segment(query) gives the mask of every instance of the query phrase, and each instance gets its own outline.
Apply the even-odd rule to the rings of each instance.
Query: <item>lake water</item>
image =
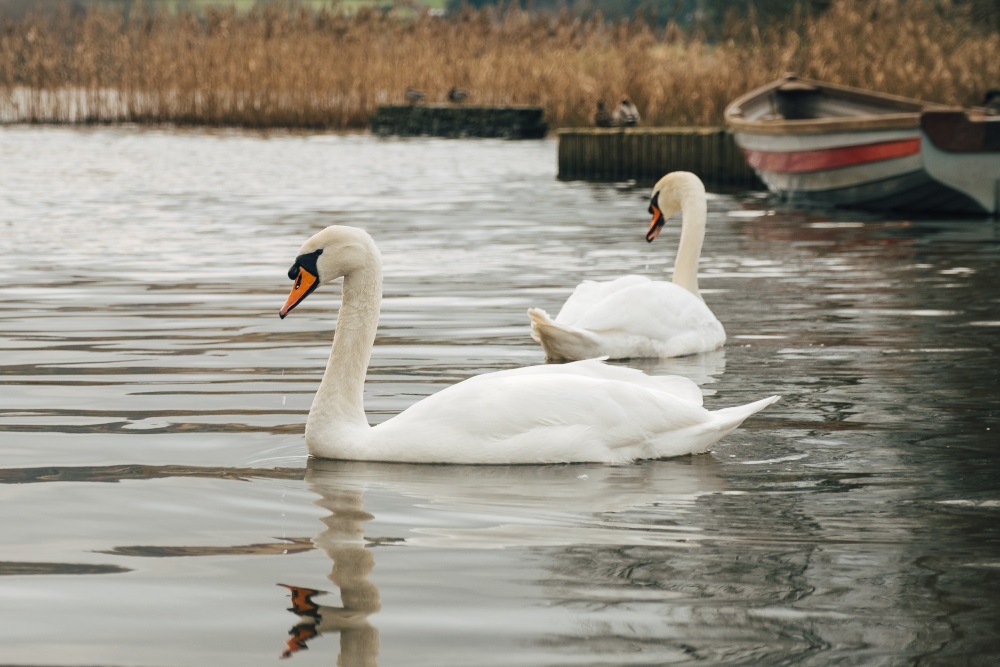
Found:
[[[301,432],[328,352],[340,291],[335,285],[318,291],[283,322],[276,315],[291,286],[285,273],[302,241],[328,224],[353,224],[371,231],[385,256],[385,300],[366,391],[369,419],[378,423],[432,392],[477,373],[543,362],[541,350],[528,336],[527,307],[556,310],[579,280],[630,273],[668,276],[680,228],[675,218],[652,246],[644,243],[648,187],[557,181],[555,142],[381,140],[362,135],[6,127],[0,135],[0,663],[24,665],[272,665],[282,659],[302,665],[992,665],[1000,660],[1000,231],[997,221],[886,218],[777,207],[759,193],[712,194],[701,275],[705,298],[730,333],[725,350],[694,358],[632,364],[654,374],[683,373],[700,383],[710,409],[784,395],[705,455],[615,467],[589,465],[480,468],[307,461]],[[287,586],[298,587],[299,603],[321,605],[318,633],[298,623]]]

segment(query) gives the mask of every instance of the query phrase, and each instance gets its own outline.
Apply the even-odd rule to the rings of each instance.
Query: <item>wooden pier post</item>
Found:
[[[729,132],[721,127],[653,127],[647,128],[588,128],[562,129],[558,131],[558,177],[563,180],[617,181],[631,180],[651,184],[668,172],[681,170],[694,172],[707,184],[718,187],[763,189],[763,184],[746,162]]]

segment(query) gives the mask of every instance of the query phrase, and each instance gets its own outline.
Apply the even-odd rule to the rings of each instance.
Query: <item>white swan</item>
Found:
[[[288,273],[295,283],[279,314],[283,318],[319,285],[343,276],[343,296],[330,357],[307,419],[305,437],[309,454],[323,458],[421,463],[488,464],[535,464],[573,462],[625,463],[638,459],[667,457],[702,452],[753,414],[778,399],[777,395],[742,406],[710,411],[702,407],[702,394],[694,382],[678,376],[652,377],[633,369],[607,365],[596,359],[561,365],[542,365],[484,374],[458,383],[424,399],[389,420],[373,427],[368,424],[363,405],[364,383],[377,328],[382,290],[381,256],[372,238],[359,228],[331,226],[307,240]]]
[[[726,335],[722,325],[702,299],[698,287],[698,265],[704,237],[707,209],[704,185],[697,176],[688,172],[673,172],[660,179],[653,189],[649,209],[653,218],[646,236],[648,243],[655,239],[666,220],[680,209],[683,217],[680,238],[672,282],[654,281],[640,275],[628,275],[609,281],[586,281],[577,286],[553,320],[543,309],[529,308],[532,338],[541,343],[548,361],[563,361],[606,356],[612,359],[655,357],[662,358],[690,355],[719,348],[725,343]]]

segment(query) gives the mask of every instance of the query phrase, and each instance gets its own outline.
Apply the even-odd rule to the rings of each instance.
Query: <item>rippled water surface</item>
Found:
[[[779,393],[784,397],[704,455],[616,467],[593,465],[475,468],[306,461],[302,426],[329,350],[340,288],[325,287],[282,322],[276,315],[290,288],[285,273],[302,241],[330,223],[369,229],[384,253],[385,300],[365,396],[369,418],[378,423],[428,394],[480,372],[543,362],[528,332],[527,307],[556,311],[577,281],[625,274],[668,275],[679,231],[676,219],[652,246],[644,243],[648,187],[558,182],[555,142],[380,140],[371,137],[159,130],[0,128],[0,663],[47,665],[265,665],[277,663],[371,665],[992,665],[1000,661],[1000,264],[1000,226],[989,220],[915,220],[776,208],[759,194],[712,194],[701,274],[706,299],[730,333],[725,350],[695,358],[631,364],[654,374],[681,373],[699,382],[712,409]]]

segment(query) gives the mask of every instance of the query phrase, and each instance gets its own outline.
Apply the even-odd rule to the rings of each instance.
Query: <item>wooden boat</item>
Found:
[[[985,109],[963,109],[791,76],[785,77],[741,96],[725,109],[725,119],[746,159],[771,191],[790,201],[873,210],[891,210],[930,213],[997,214],[1000,209],[1000,116],[990,116]]]

